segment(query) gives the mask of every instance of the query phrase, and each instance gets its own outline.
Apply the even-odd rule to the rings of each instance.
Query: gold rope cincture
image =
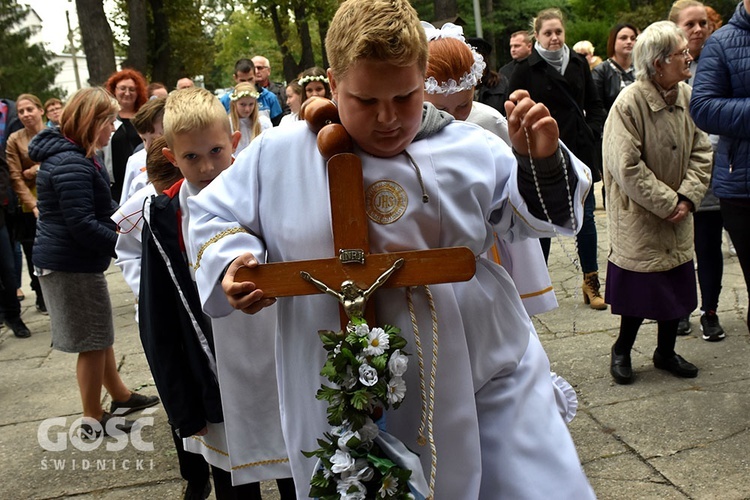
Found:
[[[532,155],[531,148],[531,142],[528,130],[525,126],[524,131],[526,139],[531,169],[538,197],[545,215],[555,234],[556,238],[565,254],[578,272],[581,273],[581,267],[577,258],[578,252],[578,245],[577,240],[574,235],[574,244],[576,253],[576,257],[572,256],[564,244],[561,236],[553,223],[549,214],[542,196],[537,174]],[[577,232],[573,203],[573,197],[570,189],[570,185],[564,153],[561,152],[563,169],[570,213],[571,225],[575,236]],[[573,317],[573,333],[576,333],[576,314],[578,306],[578,287],[574,287],[574,299],[575,309]]]
[[[412,299],[412,290],[417,287],[407,287],[407,301],[411,319],[417,353],[419,369],[421,409],[421,418],[418,433],[417,443],[423,447],[428,441],[430,445],[431,461],[430,478],[429,482],[430,498],[434,498],[437,463],[437,451],[434,436],[433,422],[437,364],[438,356],[438,333],[437,314],[432,294],[428,286],[424,285],[425,293],[427,297],[431,315],[432,325],[432,358],[429,382],[429,401],[427,393],[425,379],[425,370],[422,345],[420,340],[417,320]],[[425,438],[425,426],[427,433]]]

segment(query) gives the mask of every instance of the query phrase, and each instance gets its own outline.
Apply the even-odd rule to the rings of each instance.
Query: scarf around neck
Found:
[[[560,74],[564,74],[570,59],[570,50],[568,46],[564,44],[561,49],[553,51],[544,49],[537,40],[534,47],[542,58],[549,64],[557,70]]]
[[[652,82],[664,101],[668,106],[673,106],[676,102],[678,96],[679,90],[679,84],[675,84],[671,89],[665,89],[660,85],[652,78]]]

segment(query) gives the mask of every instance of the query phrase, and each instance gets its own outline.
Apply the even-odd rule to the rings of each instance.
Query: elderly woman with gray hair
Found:
[[[608,215],[610,246],[605,299],[614,313],[621,316],[620,334],[612,348],[610,373],[619,385],[633,382],[631,354],[638,330],[644,319],[656,320],[658,327],[657,348],[653,355],[654,366],[680,377],[696,377],[699,369],[674,352],[679,319],[693,310],[697,304],[693,255],[693,234],[692,213],[705,194],[709,181],[712,162],[712,149],[706,134],[696,127],[689,114],[690,88],[684,81],[690,77],[689,65],[692,60],[684,33],[671,21],[653,23],[639,36],[633,51],[636,82],[624,89],[610,111],[603,135],[604,181],[608,196]]]

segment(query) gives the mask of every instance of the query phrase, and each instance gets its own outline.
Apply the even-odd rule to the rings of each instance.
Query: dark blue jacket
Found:
[[[33,262],[35,266],[49,270],[69,272],[103,272],[108,268],[111,258],[115,256],[116,226],[110,217],[117,208],[111,197],[108,174],[94,159],[86,157],[84,149],[67,139],[55,128],[46,128],[36,135],[29,145],[30,159],[41,163],[37,178],[37,199],[39,216],[33,250]]]
[[[148,212],[144,217],[139,304],[139,331],[145,354],[170,422],[182,438],[193,435],[205,427],[207,422],[217,423],[223,421],[221,402],[215,363],[214,346],[211,322],[202,311],[198,292],[185,257],[181,231],[181,208],[179,202],[180,181],[162,195],[153,198]]]
[[[715,194],[720,198],[750,198],[750,17],[741,1],[729,23],[714,33],[707,41],[702,51],[694,81],[690,109],[693,118],[698,127],[708,133],[721,136],[716,151],[712,185]]]

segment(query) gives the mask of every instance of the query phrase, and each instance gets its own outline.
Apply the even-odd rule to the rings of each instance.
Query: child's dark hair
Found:
[[[154,133],[154,123],[163,118],[165,105],[167,97],[161,97],[159,98],[154,98],[149,100],[140,108],[131,121],[132,124],[139,134]]]
[[[162,150],[167,147],[167,143],[164,137],[159,137],[153,141],[147,151],[146,170],[148,179],[154,186],[157,193],[160,193],[167,189],[179,180],[183,178],[182,172],[164,156]]]

